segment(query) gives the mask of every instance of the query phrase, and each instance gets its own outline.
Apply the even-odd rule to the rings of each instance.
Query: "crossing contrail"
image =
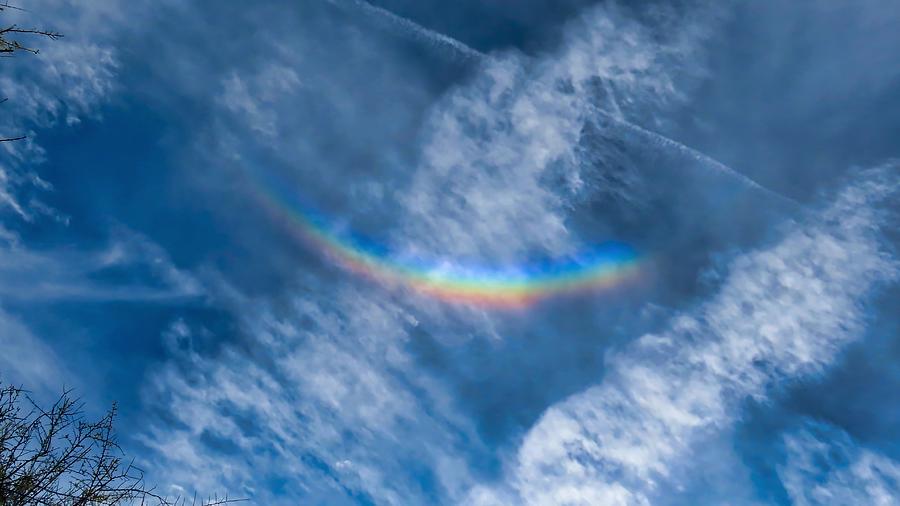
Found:
[[[467,60],[481,60],[485,54],[459,41],[400,16],[388,10],[371,4],[363,0],[327,0],[332,4],[344,9],[355,8],[367,15],[374,20],[385,23],[390,27],[399,28],[403,33],[437,47],[447,49],[456,55]]]
[[[801,207],[798,202],[763,186],[736,170],[700,151],[654,131],[647,129],[601,109],[595,106],[590,106],[593,111],[611,122],[629,131],[647,139],[659,146],[672,149],[699,162],[703,165],[711,169],[727,175],[740,182],[749,188],[757,190],[793,207]]]
[[[763,186],[721,162],[695,149],[675,140],[626,120],[614,97],[610,96],[614,110],[612,114],[595,106],[591,106],[592,110],[610,121],[663,147],[672,149],[699,162],[706,167],[727,175],[746,186],[766,194],[793,207],[802,207],[798,202]],[[428,44],[450,51],[462,59],[476,61],[490,59],[491,56],[481,52],[457,40],[423,26],[388,10],[371,4],[363,0],[327,0],[332,4],[344,9],[354,8],[364,13],[374,20],[384,23]],[[605,79],[604,80],[608,93],[613,93]]]

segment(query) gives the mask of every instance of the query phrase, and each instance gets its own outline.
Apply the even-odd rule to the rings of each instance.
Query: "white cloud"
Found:
[[[115,53],[106,39],[104,20],[94,19],[96,12],[92,9],[69,9],[66,1],[53,1],[30,7],[41,13],[8,9],[3,12],[4,21],[63,33],[64,37],[52,41],[42,37],[32,37],[22,42],[41,51],[37,55],[23,54],[4,62],[5,75],[0,76],[0,97],[9,99],[1,105],[3,113],[0,117],[0,137],[29,136],[26,140],[0,143],[0,149],[6,153],[6,161],[0,164],[0,203],[13,210],[20,218],[31,220],[34,216],[52,211],[35,199],[22,201],[19,191],[30,189],[37,177],[33,169],[45,160],[45,152],[39,141],[37,131],[63,123],[70,125],[80,122],[82,118],[96,116],[95,108],[113,92],[118,65]],[[93,5],[101,11],[103,6]]]
[[[675,77],[684,78],[694,66],[680,66],[686,61],[697,59],[709,15],[694,13],[696,19],[679,18],[682,24],[668,32],[639,23],[614,4],[594,7],[567,26],[566,35],[559,51],[534,60],[512,52],[484,59],[476,76],[441,100],[429,115],[419,168],[403,198],[407,219],[405,247],[453,258],[484,256],[509,260],[532,250],[561,254],[574,247],[564,221],[567,199],[582,190],[596,192],[604,189],[583,188],[579,160],[584,125],[598,107],[621,112],[625,106],[633,113],[678,99]],[[562,185],[547,182],[559,179],[566,182]],[[593,156],[607,156],[606,151]]]
[[[733,423],[743,398],[765,396],[768,389],[823,370],[846,343],[859,337],[865,322],[864,302],[877,285],[897,279],[897,263],[881,249],[878,228],[883,225],[877,203],[896,194],[895,165],[867,173],[862,180],[842,191],[835,203],[806,223],[798,224],[777,245],[735,258],[718,294],[692,311],[672,320],[667,331],[644,336],[627,348],[609,356],[608,368],[602,383],[549,408],[526,435],[511,464],[506,486],[523,505],[647,504],[689,465],[691,447]],[[479,487],[471,497],[490,497],[497,492]]]
[[[258,491],[257,501],[291,501],[294,494],[307,498],[334,497],[335,490],[366,495],[383,504],[407,504],[430,500],[411,477],[413,464],[436,474],[442,499],[462,497],[472,484],[470,473],[456,446],[464,433],[469,452],[480,443],[444,389],[413,363],[403,345],[413,318],[389,302],[375,302],[349,289],[319,287],[314,295],[295,294],[291,307],[275,316],[259,309],[259,302],[242,300],[233,312],[243,315],[242,341],[209,358],[183,352],[154,377],[145,398],[174,419],[152,425],[142,442],[167,458],[153,472],[174,489]],[[419,166],[411,174],[399,212],[402,221],[396,239],[412,250],[439,252],[454,258],[480,256],[507,259],[535,249],[559,254],[576,246],[563,222],[568,198],[584,189],[577,161],[583,127],[593,105],[633,114],[679,97],[674,79],[677,63],[694,57],[706,20],[693,21],[665,34],[651,30],[614,7],[597,7],[572,24],[559,52],[532,60],[516,54],[498,55],[483,62],[476,75],[434,105],[425,124]],[[471,497],[511,493],[519,500],[539,501],[542,493],[549,502],[580,497],[602,503],[636,496],[627,484],[589,485],[600,473],[575,459],[563,463],[582,480],[567,481],[566,474],[543,475],[542,458],[552,463],[566,458],[566,429],[574,441],[582,441],[580,420],[552,415],[566,407],[555,407],[533,431],[521,451],[511,490],[477,489]],[[228,74],[216,105],[271,142],[298,113],[290,100],[301,80],[288,66],[261,65],[258,72]],[[665,408],[647,430],[664,443],[665,422],[688,429],[704,421],[682,405],[715,406],[717,392],[699,388],[666,403],[667,379],[644,367],[618,379],[647,395],[641,402]],[[664,448],[643,448],[636,440],[622,439],[607,457],[630,469],[650,466],[630,481],[664,471],[645,462],[682,451],[677,441]],[[284,474],[293,477],[283,498],[268,497],[259,487],[270,477]],[[549,176],[561,174],[568,184],[562,187],[546,183]],[[604,403],[628,405],[614,391]],[[296,152],[291,138],[280,154]],[[221,458],[231,444],[238,450]],[[324,170],[313,163],[307,171]]]
[[[836,428],[808,422],[806,428],[784,435],[784,441],[787,457],[785,464],[779,468],[779,475],[793,503],[799,506],[825,505],[844,506],[862,505],[887,506],[900,503],[900,464],[880,454],[858,446],[843,432]]]
[[[175,489],[244,491],[267,503],[292,502],[292,494],[339,503],[334,491],[363,495],[391,505],[429,500],[410,477],[412,464],[437,473],[447,497],[457,498],[471,480],[453,434],[472,434],[444,390],[413,364],[403,346],[413,317],[392,303],[369,300],[373,294],[315,284],[315,294],[294,293],[287,310],[260,309],[261,302],[244,299],[233,310],[244,318],[240,339],[211,356],[183,353],[154,376],[145,398],[170,418],[154,423],[142,441],[165,457],[153,470]],[[506,486],[474,488],[468,498],[475,504],[645,504],[678,474],[694,443],[732,422],[742,398],[765,395],[765,389],[784,379],[821,371],[843,344],[857,336],[864,317],[859,304],[877,281],[895,276],[895,266],[882,254],[873,230],[880,222],[871,204],[891,183],[872,179],[846,190],[833,207],[789,233],[779,245],[737,258],[717,297],[674,321],[666,333],[644,336],[632,347],[612,356],[605,382],[550,408],[530,431],[510,464]],[[534,60],[510,53],[487,60],[471,81],[450,93],[429,113],[419,167],[412,174],[396,240],[411,248],[460,258],[468,255],[509,258],[534,249],[557,253],[575,247],[564,222],[569,197],[584,189],[576,158],[588,103],[608,108],[616,115],[645,115],[664,101],[678,100],[677,63],[694,58],[706,21],[687,22],[664,37],[613,8],[599,7],[572,24],[560,52]],[[286,117],[297,113],[281,99],[298,85],[297,75],[273,64],[259,73],[231,74],[223,80],[219,106],[244,119],[251,129],[275,139]],[[269,497],[259,484],[285,475],[290,477],[284,497]],[[563,175],[563,187],[545,183],[549,175]],[[307,171],[325,170],[312,163]]]
[[[447,472],[436,477],[444,493],[457,493],[468,475],[454,448],[464,433],[470,445],[478,439],[452,406],[446,393],[423,371],[414,370],[403,345],[411,318],[401,309],[342,290],[327,290],[317,302],[298,299],[280,317],[248,300],[240,300],[248,342],[225,347],[212,361],[193,352],[182,353],[153,378],[144,398],[168,411],[164,423],[153,424],[142,440],[166,459],[153,467],[153,476],[166,487],[194,490],[228,490],[232,495],[253,494],[254,500],[268,504],[292,504],[298,496],[311,501],[325,500],[340,505],[361,494],[387,505],[426,501],[427,495],[410,478],[416,466],[428,470],[440,468]],[[286,490],[276,497],[260,487],[267,479],[290,477]],[[228,441],[239,453],[225,452],[212,441]]]
[[[192,275],[176,267],[168,255],[158,245],[139,235],[119,228],[104,249],[87,251],[65,248],[60,248],[43,251],[25,247],[13,236],[8,244],[0,247],[0,301],[27,301],[32,302],[62,300],[100,301],[174,301],[200,297],[204,294],[200,282]],[[131,281],[103,280],[103,276],[126,270],[131,270]]]
[[[20,385],[39,395],[58,393],[58,389],[62,387],[64,379],[72,379],[63,369],[62,364],[55,352],[16,318],[0,309],[0,383]],[[75,386],[69,383],[69,387]]]
[[[572,198],[583,193],[606,194],[629,202],[641,198],[628,188],[590,186],[583,182],[600,179],[581,170],[602,171],[597,160],[616,157],[618,151],[607,146],[591,146],[592,163],[584,163],[585,128],[599,108],[653,122],[646,112],[680,99],[684,92],[677,85],[697,72],[694,62],[703,51],[701,44],[717,10],[705,8],[679,13],[663,9],[652,12],[664,26],[652,27],[637,20],[625,9],[611,4],[593,7],[568,25],[559,49],[534,59],[512,52],[484,57],[471,75],[429,108],[415,140],[416,161],[396,154],[409,146],[368,146],[356,152],[360,108],[371,109],[373,105],[355,103],[365,96],[353,87],[351,96],[334,94],[334,77],[310,72],[299,78],[292,68],[305,69],[315,54],[301,41],[292,53],[277,47],[271,59],[278,63],[250,61],[252,69],[226,75],[216,102],[238,124],[214,136],[223,141],[214,151],[240,151],[242,127],[264,136],[261,143],[273,148],[291,171],[317,174],[316,183],[335,180],[320,191],[326,194],[338,188],[354,196],[351,209],[341,209],[351,220],[371,211],[402,216],[395,227],[378,231],[383,239],[409,255],[517,262],[530,253],[564,254],[578,248],[565,223]],[[347,138],[324,142],[328,135],[309,128],[300,111],[317,111],[321,106],[331,117],[318,119],[326,124],[335,117],[348,118],[338,127],[347,131]],[[400,64],[388,67],[412,86],[426,86]],[[337,168],[344,156],[354,160],[349,170],[355,177],[342,179]],[[382,112],[385,121],[407,122],[396,106]],[[404,95],[377,97],[386,104],[409,97]],[[387,70],[367,68],[371,55],[358,64],[377,75]],[[272,167],[257,167],[247,160],[249,172],[280,169]],[[348,153],[333,153],[332,144]],[[605,127],[621,131],[619,123]],[[330,152],[317,152],[323,144]]]
[[[139,236],[120,229],[106,250],[88,251],[62,248],[40,251],[23,246],[16,235],[0,229],[0,235],[6,244],[0,245],[0,304],[9,305],[10,311],[0,310],[0,382],[22,385],[40,398],[58,395],[61,388],[75,388],[82,392],[92,386],[84,384],[84,371],[73,371],[71,361],[58,355],[51,341],[47,341],[36,335],[23,320],[37,316],[46,308],[40,304],[59,302],[182,302],[198,298],[203,295],[198,281],[192,276],[176,268],[158,246]],[[125,281],[101,278],[117,269],[135,272],[145,271],[142,280]],[[23,305],[27,310],[26,314],[11,312],[14,303],[20,312]]]
[[[302,85],[300,78],[295,71],[288,67],[271,64],[249,78],[233,73],[224,81],[222,94],[218,99],[219,103],[226,109],[243,117],[248,123],[249,128],[270,138],[275,137],[278,131],[278,100]]]

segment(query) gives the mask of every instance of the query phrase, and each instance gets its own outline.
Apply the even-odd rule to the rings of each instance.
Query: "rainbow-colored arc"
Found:
[[[620,243],[606,243],[577,255],[554,261],[547,261],[516,267],[492,268],[450,265],[446,262],[433,262],[403,258],[358,237],[336,231],[319,213],[305,206],[290,189],[294,186],[267,174],[254,180],[264,205],[290,220],[290,230],[305,243],[345,269],[382,284],[405,287],[414,291],[446,302],[500,308],[521,308],[558,295],[606,290],[623,284],[640,272],[641,260],[632,248]]]

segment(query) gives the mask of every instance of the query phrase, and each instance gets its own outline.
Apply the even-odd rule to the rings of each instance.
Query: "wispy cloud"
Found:
[[[374,302],[374,292],[305,278],[298,284],[312,288],[269,300],[237,294],[229,308],[241,318],[240,337],[213,352],[179,348],[165,368],[153,375],[144,397],[153,410],[162,410],[140,441],[163,459],[153,472],[174,490],[229,489],[267,503],[328,500],[333,503],[373,502],[391,504],[458,501],[545,504],[646,503],[680,472],[679,458],[690,454],[693,444],[736,419],[741,398],[763,395],[776,380],[814,373],[829,363],[840,346],[856,336],[863,317],[857,305],[876,282],[894,272],[870,229],[880,223],[872,207],[890,185],[873,176],[844,192],[830,209],[791,230],[780,244],[736,259],[716,298],[672,321],[670,330],[611,355],[604,383],[550,408],[525,437],[501,485],[472,486],[480,480],[470,461],[490,454],[459,407],[451,385],[439,381],[406,347],[419,325],[439,335],[488,333],[492,318],[451,322],[400,302]],[[586,127],[600,109],[650,123],[684,93],[678,84],[700,70],[681,67],[702,54],[709,18],[687,22],[674,11],[654,11],[662,20],[657,28],[640,22],[621,8],[600,5],[570,23],[558,52],[535,59],[512,53],[485,58],[467,82],[452,89],[426,112],[411,167],[389,168],[400,190],[362,192],[377,187],[381,162],[341,173],[342,157],[319,146],[327,135],[306,129],[295,111],[327,111],[349,130],[355,102],[336,96],[326,78],[293,70],[309,55],[302,50],[252,64],[253,72],[226,73],[218,83],[216,140],[202,148],[218,166],[248,164],[247,170],[277,170],[257,164],[273,159],[323,188],[321,196],[355,200],[346,210],[348,221],[375,210],[391,217],[390,240],[412,252],[438,252],[451,258],[486,257],[513,261],[534,252],[564,253],[578,247],[579,237],[567,227],[568,213],[580,194],[609,190],[593,187],[587,170],[604,170],[604,164],[584,165]],[[733,172],[672,140],[653,139],[719,171]],[[248,130],[273,156],[255,156],[256,143],[230,142]],[[592,162],[618,160],[617,146],[603,146]],[[625,201],[639,200],[633,187],[616,188]],[[190,323],[181,322],[176,340],[189,341]],[[604,127],[616,132],[636,128],[618,121]],[[634,177],[651,186],[653,176],[641,173]],[[379,144],[378,157],[395,149]],[[848,256],[857,260],[844,270]]]
[[[253,301],[242,302],[248,342],[224,348],[213,361],[192,351],[183,354],[156,376],[146,393],[148,400],[165,408],[170,413],[156,422],[142,442],[167,457],[154,468],[155,474],[168,480],[173,489],[222,488],[252,495],[254,500],[271,504],[290,503],[301,500],[348,504],[357,499],[387,504],[434,501],[465,484],[466,471],[458,447],[476,444],[477,437],[459,416],[446,392],[425,371],[417,370],[404,345],[407,329],[415,326],[415,320],[402,309],[339,290],[326,290],[319,303],[297,298],[284,312],[255,311]],[[279,482],[277,495],[266,488]]]
[[[0,359],[0,380],[7,384],[21,385],[40,396],[57,393],[70,377],[64,369],[63,364],[51,347],[32,333],[28,327],[12,315],[0,310]],[[69,382],[69,387],[76,386]]]
[[[355,0],[301,4],[303,16],[286,16],[282,5],[222,6],[220,11],[173,2],[152,2],[165,16],[127,13],[132,3],[99,2],[77,13],[63,1],[70,23],[99,26],[147,19],[149,28],[166,25],[149,44],[119,28],[113,38],[147,65],[125,61],[105,36],[95,41],[71,37],[40,53],[49,58],[0,80],[16,108],[8,126],[28,130],[73,126],[101,111],[110,92],[134,93],[164,116],[179,103],[197,114],[164,120],[174,131],[189,132],[175,148],[162,141],[154,150],[171,149],[159,168],[205,203],[190,210],[221,220],[230,267],[198,274],[179,267],[152,236],[168,225],[146,224],[146,235],[115,232],[107,245],[36,249],[0,229],[0,299],[20,305],[130,301],[187,305],[199,300],[226,315],[224,324],[207,315],[165,314],[160,337],[167,360],[149,369],[142,388],[132,443],[164,493],[226,490],[263,504],[650,504],[694,478],[698,445],[724,445],[746,399],[769,400],[771,391],[826,371],[842,349],[864,332],[870,293],[897,278],[897,261],[886,252],[879,230],[885,226],[883,200],[896,198],[896,164],[862,173],[828,204],[803,215],[761,246],[742,224],[763,228],[765,216],[787,221],[794,211],[768,204],[779,198],[753,200],[753,208],[734,196],[767,192],[738,171],[693,148],[670,130],[670,116],[702,102],[692,87],[706,74],[711,35],[723,26],[719,7],[682,2],[678,7],[595,4],[560,28],[560,39],[533,57],[512,50],[489,56],[373,4]],[[660,330],[645,335],[616,328],[599,302],[512,316],[477,310],[453,312],[337,273],[298,253],[296,246],[270,229],[285,226],[283,216],[261,216],[254,171],[283,171],[311,205],[322,205],[338,225],[374,231],[377,239],[411,255],[443,256],[448,261],[483,260],[514,265],[526,258],[572,253],[596,238],[617,238],[620,233],[644,240],[662,259],[654,289],[679,296]],[[847,469],[834,467],[815,475],[810,463],[824,450],[824,438],[800,432],[786,437],[789,459],[779,472],[792,499],[813,504],[826,498],[892,497],[896,464],[843,442],[829,441],[855,463]],[[43,154],[37,137],[8,148],[11,158],[0,167],[0,200],[17,222],[57,213],[31,197],[30,189],[51,190],[33,168]],[[14,315],[0,314],[0,341],[25,363],[0,357],[0,367],[39,383],[59,382],[54,355]],[[457,65],[459,81],[426,75],[420,64],[367,30],[368,24],[423,44]],[[599,357],[614,332],[623,342],[642,336],[608,354],[604,370],[590,371],[588,380],[547,378],[517,364],[540,363],[542,373],[579,364],[584,369],[602,369],[567,349],[590,349]],[[116,86],[117,74],[140,66],[140,92]],[[696,268],[718,255],[727,270],[696,282]],[[498,437],[483,418],[506,416],[517,421]],[[733,448],[715,453],[738,464]],[[168,195],[153,193],[147,213]],[[525,391],[529,399],[508,399],[506,393]],[[753,243],[753,252],[726,249]],[[797,168],[806,178],[816,166]]]
[[[778,472],[793,503],[799,506],[846,504],[868,504],[882,506],[897,504],[900,499],[900,464],[878,453],[859,446],[845,433],[838,428],[820,423],[808,422],[804,427],[785,435],[783,440],[786,453],[786,462],[780,467]]]
[[[639,22],[615,6],[602,5],[589,10],[568,24],[565,39],[558,52],[535,61],[518,54],[504,54],[485,61],[472,82],[449,93],[433,110],[426,125],[420,166],[403,197],[410,236],[433,243],[410,246],[455,257],[488,256],[510,259],[530,250],[561,254],[574,244],[565,224],[564,210],[571,195],[595,190],[584,186],[580,150],[585,138],[585,125],[597,108],[607,106],[599,92],[603,85],[616,89],[620,100],[645,107],[678,99],[679,94],[674,79],[678,62],[695,58],[704,32],[698,27],[707,20],[685,21],[687,26],[665,34]]]
[[[27,248],[16,241],[0,249],[0,301],[11,302],[85,301],[104,302],[113,301],[174,302],[202,296],[201,284],[191,275],[178,269],[161,247],[138,235],[120,229],[105,248],[95,251],[60,248],[44,251]]]
[[[56,40],[34,37],[25,43],[41,52],[35,55],[25,54],[4,62],[5,75],[0,76],[0,97],[9,99],[1,105],[4,113],[0,117],[0,131],[4,137],[27,135],[27,139],[15,142],[0,143],[5,158],[0,163],[0,204],[4,204],[21,218],[29,220],[49,211],[38,199],[21,197],[20,193],[30,194],[34,188],[45,185],[36,174],[36,168],[46,157],[36,132],[60,123],[71,125],[80,122],[82,118],[94,115],[98,105],[108,98],[113,89],[118,65],[114,50],[105,41],[103,24],[88,25],[88,20],[94,16],[93,9],[69,10],[65,2],[52,1],[34,7],[44,10],[40,14],[27,10],[4,10],[4,23],[15,23],[21,26],[39,26],[43,29],[60,32],[73,31]]]
[[[516,499],[478,489],[473,495],[475,502],[502,504],[511,500],[525,504],[650,504],[686,468],[693,446],[733,423],[745,398],[765,398],[768,390],[797,378],[819,373],[832,362],[843,346],[860,336],[865,326],[864,302],[873,289],[898,277],[898,262],[883,251],[878,230],[885,224],[878,206],[895,194],[894,178],[896,165],[863,174],[862,179],[841,192],[836,201],[811,222],[799,224],[774,246],[734,259],[717,295],[694,310],[675,318],[663,333],[646,335],[624,350],[609,355],[609,366],[602,383],[548,409],[525,437],[510,466],[508,490]]]
[[[399,31],[401,35],[408,35],[422,42],[427,46],[433,46],[447,50],[448,54],[453,57],[460,57],[477,61],[485,55],[457,40],[423,26],[410,20],[397,15],[388,10],[370,3],[364,0],[327,0],[332,4],[347,10],[361,12],[374,21]]]

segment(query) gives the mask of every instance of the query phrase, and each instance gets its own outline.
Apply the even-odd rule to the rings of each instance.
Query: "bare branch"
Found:
[[[34,28],[21,28],[14,24],[0,29],[0,57],[12,57],[16,53],[22,51],[34,54],[38,54],[39,50],[30,46],[23,44],[16,38],[10,38],[10,36],[36,36],[48,38],[55,41],[63,36],[59,32],[52,31]],[[0,12],[8,9],[23,10],[4,1],[0,6]],[[5,142],[10,142],[24,139],[26,136],[0,138],[0,143]],[[3,98],[0,103],[6,102],[7,98]]]
[[[0,53],[10,54],[19,51],[25,51],[34,54],[38,54],[39,50],[26,46],[16,40],[7,38],[10,34],[31,35],[36,35],[46,37],[52,40],[56,40],[63,36],[56,32],[37,29],[26,29],[18,28],[15,24],[6,28],[0,29]]]
[[[155,493],[154,488],[145,485],[143,472],[125,457],[115,437],[113,426],[117,410],[115,403],[98,421],[87,421],[83,415],[83,405],[66,390],[50,408],[43,408],[18,386],[0,387],[0,505],[90,506],[101,505],[151,504],[158,506],[187,506],[186,500],[177,497],[173,500]],[[223,499],[215,497],[203,502],[198,506],[216,506],[244,501],[241,499],[232,499],[227,496]]]

